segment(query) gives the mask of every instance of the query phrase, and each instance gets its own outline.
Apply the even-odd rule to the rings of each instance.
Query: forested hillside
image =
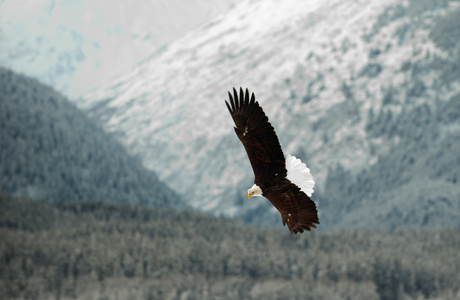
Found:
[[[102,128],[89,119],[78,109],[60,94],[48,87],[41,84],[36,80],[19,75],[0,67],[0,192],[50,201],[92,200],[91,201],[107,200],[118,202],[145,203],[156,207],[178,207],[180,203],[178,196],[169,188],[160,182],[154,173],[145,169],[139,160],[128,155],[122,146],[104,132]]]
[[[423,227],[438,228],[460,226],[460,94],[455,94],[449,101],[422,105],[411,111],[401,111],[396,119],[387,105],[376,116],[370,111],[366,129],[369,136],[382,141],[382,147],[387,147],[386,154],[380,155],[377,162],[354,176],[340,165],[330,170],[322,198],[322,207],[326,212],[322,220],[330,229],[351,228],[377,228],[391,231],[397,228],[416,228]],[[389,102],[396,100],[390,95]]]
[[[460,299],[460,229],[398,231],[391,234],[359,231],[328,233],[305,233],[301,235],[289,235],[288,230],[262,229],[225,219],[192,213],[158,210],[127,204],[92,203],[88,202],[56,203],[37,202],[0,195],[0,295],[2,299],[322,299],[404,300],[413,299]]]

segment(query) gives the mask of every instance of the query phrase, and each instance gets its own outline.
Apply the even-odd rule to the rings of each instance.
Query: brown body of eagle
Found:
[[[301,233],[305,230],[311,230],[311,228],[317,228],[315,224],[319,224],[318,214],[315,203],[295,184],[287,178],[286,162],[277,136],[273,128],[264,112],[255,99],[254,93],[250,98],[247,88],[245,94],[240,87],[240,96],[234,88],[232,94],[228,92],[230,104],[226,101],[227,107],[236,125],[235,132],[242,143],[246,151],[255,175],[254,183],[262,192],[262,196],[266,197],[275,207],[281,214],[283,225],[287,224],[291,234]]]

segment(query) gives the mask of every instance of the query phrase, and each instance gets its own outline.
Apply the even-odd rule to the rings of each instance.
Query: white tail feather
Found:
[[[313,189],[315,184],[313,177],[310,172],[310,170],[305,163],[302,163],[300,159],[298,159],[294,156],[288,155],[286,159],[287,179],[296,185],[304,192],[310,197],[314,191]]]

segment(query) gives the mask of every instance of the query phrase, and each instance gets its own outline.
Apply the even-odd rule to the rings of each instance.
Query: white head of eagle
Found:
[[[227,107],[235,123],[235,132],[245,148],[255,176],[254,184],[248,191],[248,198],[255,196],[265,196],[281,214],[283,225],[288,224],[289,231],[294,234],[315,228],[319,221],[315,203],[310,199],[315,183],[308,167],[297,158],[289,155],[285,159],[277,136],[267,117],[252,93],[250,98],[248,89],[245,93],[241,87],[239,94],[233,88],[233,95],[228,92],[230,105],[226,100]]]
[[[248,190],[248,198],[249,198],[253,196],[262,196],[262,191],[260,187],[255,184],[249,189]]]

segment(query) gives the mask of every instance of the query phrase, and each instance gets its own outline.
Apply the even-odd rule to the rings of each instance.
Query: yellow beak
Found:
[[[251,193],[248,193],[248,199],[252,196]]]

